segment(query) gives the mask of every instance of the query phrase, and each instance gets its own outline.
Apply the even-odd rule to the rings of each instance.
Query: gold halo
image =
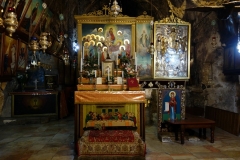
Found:
[[[87,40],[91,40],[91,35],[87,34],[89,35],[86,35]]]
[[[105,41],[105,37],[104,36],[100,36],[100,41]],[[101,40],[102,39],[104,40]]]
[[[123,45],[122,44],[119,48],[120,51],[122,46],[123,47],[125,51],[125,46]]]
[[[100,37],[99,35],[98,35],[96,35],[96,40],[98,38],[99,41]]]
[[[84,46],[89,46],[89,42],[84,42]]]
[[[95,34],[91,34],[92,39],[96,39],[96,35]]]
[[[90,43],[91,44],[92,42],[93,46],[95,45],[95,41],[94,40],[90,40],[89,44]]]
[[[122,35],[122,31],[120,29],[118,32],[117,30],[117,35]]]
[[[98,32],[103,32],[103,28],[98,28]]]
[[[86,40],[86,36],[83,36],[82,39],[83,42],[85,38]]]
[[[170,98],[172,93],[173,93],[175,98],[176,94],[176,92],[175,91],[171,91],[169,92],[169,96]]]
[[[102,48],[103,44],[101,42],[97,42],[96,46],[98,46],[100,44]]]
[[[105,45],[102,49],[103,52],[105,48],[107,48]]]
[[[127,39],[125,39],[124,41],[124,45],[127,40],[128,44],[131,42]]]

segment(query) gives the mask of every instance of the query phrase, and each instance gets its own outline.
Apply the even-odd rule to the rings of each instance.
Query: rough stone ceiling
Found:
[[[47,5],[53,14],[53,20],[51,33],[54,37],[58,36],[60,32],[67,33],[69,37],[73,37],[74,35],[75,22],[74,15],[80,15],[99,10],[102,10],[103,5],[108,5],[114,1],[112,0],[57,0],[43,0]],[[162,19],[170,15],[169,9],[170,10],[168,2],[170,2],[177,8],[181,7],[183,3],[190,4],[186,1],[193,1],[191,0],[117,0],[123,11],[122,14],[132,17],[136,17],[142,15],[145,10],[149,16],[153,16],[155,21]],[[61,23],[59,19],[59,14],[64,14],[64,19]],[[70,50],[71,43],[72,43],[70,39],[68,39],[67,45]],[[62,31],[60,31],[60,27]]]
[[[162,19],[169,15],[169,9],[168,0],[117,0],[119,5],[122,7],[123,11],[122,13],[125,15],[131,16],[132,17],[136,17],[143,14],[143,11],[146,11],[150,16],[152,15],[156,21],[157,20]],[[52,11],[56,14],[58,14],[62,12],[65,16],[66,17],[73,16],[69,14],[76,14],[80,15],[99,10],[102,10],[103,5],[109,5],[110,1],[110,0],[45,0],[48,5]],[[193,5],[192,0],[170,0],[170,1],[174,6],[178,8],[182,6],[182,4],[186,2],[188,7]],[[112,3],[114,1],[112,0],[111,0]]]
[[[180,10],[182,13],[182,17],[177,16],[185,21],[191,22],[195,21],[196,17],[196,13],[189,11],[185,11],[186,8],[195,7],[199,5],[205,5],[208,3],[214,4],[223,2],[225,0],[117,0],[123,11],[122,14],[132,17],[136,17],[142,15],[145,10],[149,16],[153,16],[155,21],[165,18],[170,16],[170,6],[174,7],[171,9],[178,11]],[[75,28],[75,22],[74,15],[80,15],[99,10],[102,10],[103,5],[109,5],[110,2],[113,2],[113,0],[43,0],[48,6],[53,13],[55,22],[54,24],[62,25],[64,32],[71,36],[74,28]],[[64,16],[64,22],[59,22],[59,17],[58,17],[61,12]],[[60,32],[55,28],[55,33],[56,35]]]

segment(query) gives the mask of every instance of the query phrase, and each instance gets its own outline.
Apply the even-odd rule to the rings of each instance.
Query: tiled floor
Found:
[[[74,138],[74,119],[72,115],[66,118],[58,120],[52,120],[49,122],[33,124],[13,124],[15,123],[6,124],[0,123],[0,160],[74,160],[78,159],[74,151],[73,136]],[[207,140],[189,141],[187,136],[184,145],[180,145],[180,141],[174,141],[174,137],[171,137],[173,141],[163,143],[158,140],[157,135],[157,130],[155,126],[146,126],[146,139],[147,153],[145,159],[148,160],[191,160],[195,159],[214,160],[229,160],[240,159],[240,137],[238,137],[216,128],[215,135],[215,143],[209,143],[209,133]],[[189,138],[195,139],[195,136]]]

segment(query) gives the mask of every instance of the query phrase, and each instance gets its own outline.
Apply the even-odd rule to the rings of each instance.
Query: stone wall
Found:
[[[206,17],[202,14],[198,14],[200,15],[193,24],[192,32],[192,36],[194,44],[191,48],[191,56],[193,60],[193,64],[191,66],[191,78],[189,83],[187,87],[187,106],[197,106],[199,107],[210,106],[229,111],[234,112],[238,112],[239,107],[237,104],[238,100],[239,84],[238,76],[234,75],[228,76],[223,74],[223,57],[224,49],[220,41],[221,39],[218,28],[217,24],[217,20],[216,14],[212,13]],[[213,37],[216,39],[213,42]]]

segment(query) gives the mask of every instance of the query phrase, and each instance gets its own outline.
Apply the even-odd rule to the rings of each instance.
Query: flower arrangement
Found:
[[[98,58],[96,57],[87,57],[84,59],[83,70],[84,70],[86,74],[85,75],[90,78],[90,77],[94,77],[95,76],[95,72],[94,74],[93,70],[97,70],[99,66],[98,65]]]
[[[136,75],[134,65],[132,65],[132,59],[128,57],[124,56],[125,57],[120,58],[120,62],[121,66],[119,67],[121,67],[123,72],[124,72],[124,76],[125,78],[134,77]]]

